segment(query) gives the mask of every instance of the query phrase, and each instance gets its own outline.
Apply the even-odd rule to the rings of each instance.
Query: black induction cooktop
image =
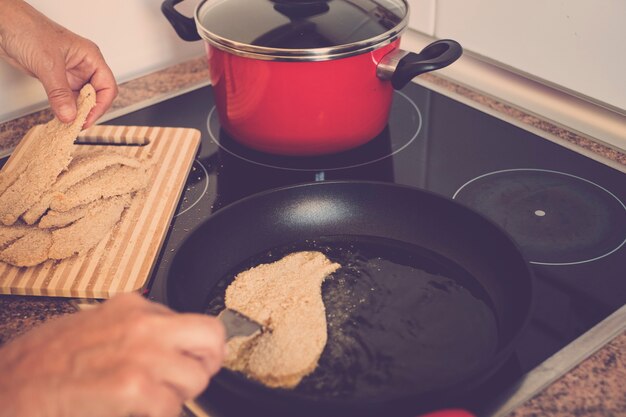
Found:
[[[162,300],[165,292],[166,270],[173,257],[173,250],[195,226],[225,206],[251,194],[278,187],[307,182],[334,180],[373,180],[415,186],[455,199],[492,219],[511,235],[531,264],[536,277],[536,288],[534,313],[511,362],[502,370],[507,375],[487,385],[475,402],[466,406],[479,414],[504,385],[511,384],[626,303],[626,205],[626,175],[506,122],[416,84],[411,84],[395,94],[388,126],[379,136],[358,149],[323,157],[282,157],[255,152],[240,145],[220,129],[210,86],[203,87],[112,120],[107,124],[149,125],[198,128],[202,133],[202,143],[147,291],[152,299]]]

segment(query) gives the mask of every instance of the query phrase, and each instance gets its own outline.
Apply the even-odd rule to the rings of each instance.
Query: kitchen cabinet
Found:
[[[435,27],[436,0],[409,0],[410,13],[409,20],[409,26],[410,28],[434,37]]]
[[[602,0],[594,2],[583,0],[552,1],[532,0],[521,2],[509,0],[410,0],[414,10],[424,9],[433,10],[434,21],[424,25],[419,15],[411,27],[428,34],[432,25],[435,38],[455,38],[468,50],[504,66],[551,85],[626,113],[626,56],[623,52],[623,41],[626,37],[626,27],[623,23],[626,13],[626,2],[619,0]]]

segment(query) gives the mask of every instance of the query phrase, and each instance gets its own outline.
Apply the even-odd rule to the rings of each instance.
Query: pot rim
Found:
[[[213,33],[202,25],[199,16],[200,11],[209,0],[203,0],[195,7],[194,18],[197,30],[200,37],[216,48],[242,57],[272,61],[296,61],[300,62],[333,60],[361,54],[378,49],[397,40],[407,27],[410,13],[408,0],[401,0],[405,7],[406,12],[401,20],[396,26],[381,34],[361,41],[331,47],[317,48],[294,49],[263,47],[235,41]]]

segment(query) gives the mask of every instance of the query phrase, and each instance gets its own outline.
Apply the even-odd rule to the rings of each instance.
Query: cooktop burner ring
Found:
[[[181,205],[178,210],[181,210],[176,212],[173,217],[177,217],[187,212],[197,205],[203,197],[207,194],[209,183],[209,175],[207,170],[199,159],[195,159],[192,166],[192,170],[189,174],[185,187],[183,195],[181,198]],[[204,184],[204,185],[199,195],[196,196],[190,204],[186,204],[187,200],[187,193],[192,189],[187,185],[193,180],[192,175],[196,175],[193,171],[196,164],[200,167],[199,175],[201,176],[197,177],[197,181]]]
[[[490,172],[471,179],[460,187],[451,197],[462,202],[491,219],[510,233],[527,255],[531,264],[555,266],[577,265],[592,262],[606,257],[616,252],[626,245],[626,206],[614,193],[593,181],[571,174],[552,170],[528,168],[517,168]],[[569,241],[559,240],[562,236],[556,234],[563,232],[564,225],[588,226],[583,231],[596,240],[592,242],[597,247],[604,246],[604,250],[590,256],[578,259],[560,260],[539,259],[547,249],[532,256],[528,252],[534,252],[539,239],[552,240],[557,244],[561,244],[564,248],[551,252],[554,257],[566,257],[577,251],[586,250],[593,253],[593,248],[568,248],[568,244],[577,246]],[[582,222],[574,222],[576,214],[590,214],[598,220],[593,219]],[[549,232],[545,235],[531,235],[542,227]],[[549,180],[541,183],[534,182],[533,176]],[[568,234],[581,235],[580,231],[568,229]],[[541,204],[547,205],[551,209],[544,210]],[[606,221],[606,218],[619,220],[615,222]],[[554,211],[561,216],[550,216]],[[572,192],[568,186],[577,188]],[[508,181],[503,176],[512,177]],[[551,236],[550,231],[558,232]],[[572,206],[567,205],[571,200]],[[530,204],[536,205],[531,209]],[[576,204],[584,206],[580,208]]]
[[[371,141],[355,149],[335,154],[316,157],[292,157],[267,154],[249,149],[230,138],[221,128],[215,105],[210,109],[206,124],[209,136],[214,143],[226,153],[249,163],[269,168],[294,171],[321,172],[355,168],[381,161],[390,157],[405,149],[414,142],[422,130],[423,124],[423,117],[417,104],[405,94],[399,91],[394,91],[394,98],[387,126],[383,132]],[[408,128],[401,124],[412,123],[413,125]],[[394,134],[390,134],[389,130],[394,130]],[[386,149],[387,144],[390,149]]]

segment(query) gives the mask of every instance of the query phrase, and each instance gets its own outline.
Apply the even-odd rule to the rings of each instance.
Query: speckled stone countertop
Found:
[[[626,416],[626,332],[620,334],[573,369],[510,414],[516,417],[563,416]],[[120,85],[120,93],[110,112],[120,111],[130,106],[140,106],[142,102],[147,101],[206,83],[208,75],[204,58],[200,57]],[[462,96],[490,109],[503,113],[535,128],[549,133],[575,146],[626,166],[626,154],[569,131],[489,97],[430,74],[421,75],[428,82]],[[0,296],[0,345],[53,317],[77,311],[75,300],[18,296]],[[32,125],[44,122],[52,117],[48,109],[0,125],[0,151],[11,149]]]

